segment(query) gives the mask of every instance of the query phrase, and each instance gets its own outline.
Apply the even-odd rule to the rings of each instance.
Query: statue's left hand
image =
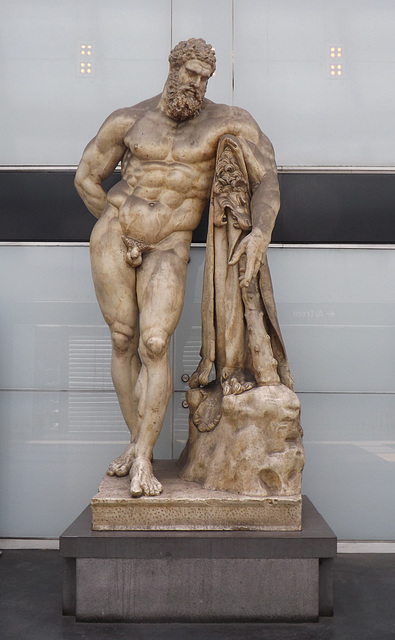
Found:
[[[244,255],[246,256],[245,267],[244,273],[241,273],[240,280],[240,287],[248,287],[251,281],[257,274],[264,261],[268,244],[267,239],[260,229],[255,228],[254,230],[243,239],[235,250],[229,262],[230,265],[234,265],[239,262],[241,257]]]

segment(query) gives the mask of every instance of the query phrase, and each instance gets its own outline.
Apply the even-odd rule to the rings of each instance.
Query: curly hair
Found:
[[[182,41],[176,45],[170,53],[169,58],[169,63],[172,68],[180,68],[188,59],[196,59],[210,65],[212,69],[211,76],[214,72],[216,67],[216,58],[212,45],[208,44],[201,38],[198,39],[192,38],[186,41]]]

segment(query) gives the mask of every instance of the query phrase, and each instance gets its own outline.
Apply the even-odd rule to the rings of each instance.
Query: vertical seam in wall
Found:
[[[170,0],[170,30],[171,46],[171,50],[172,50],[174,45],[173,44],[173,0]]]
[[[175,407],[175,399],[174,384],[172,394],[169,401],[170,407],[171,417],[172,423],[171,421],[171,426],[169,431],[170,445],[170,451],[171,459],[175,459]],[[175,369],[175,352],[174,339],[173,342],[173,360],[172,364],[173,372],[173,379],[174,381]],[[189,433],[189,421],[188,423],[188,435]]]
[[[234,48],[235,29],[234,12],[235,7],[234,4],[235,0],[232,0],[231,10],[232,12],[231,23],[232,21],[232,76],[232,106],[234,106],[234,98],[235,78],[234,57],[235,57]]]

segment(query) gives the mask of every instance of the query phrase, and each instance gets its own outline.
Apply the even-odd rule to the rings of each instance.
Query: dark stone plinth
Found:
[[[63,611],[65,615],[74,615],[78,621],[190,621],[203,622],[226,621],[315,621],[320,616],[333,615],[333,589],[332,566],[336,550],[336,537],[307,497],[303,496],[303,531],[290,532],[224,531],[158,531],[152,532],[130,531],[92,531],[89,506],[60,537],[60,548],[64,561],[63,592]]]

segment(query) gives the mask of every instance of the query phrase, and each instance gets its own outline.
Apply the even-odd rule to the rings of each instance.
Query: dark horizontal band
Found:
[[[395,244],[395,174],[390,172],[350,173],[328,171],[312,172],[280,172],[281,207],[272,238],[272,243],[375,244]],[[66,168],[40,171],[34,169],[21,171],[15,168],[0,172],[0,204],[2,222],[0,236],[1,241],[30,242],[87,242],[96,219],[86,209],[73,187],[74,173]],[[205,243],[208,215],[204,215],[201,223],[194,233],[193,242]],[[106,190],[119,179],[119,174],[115,173],[104,182]]]

